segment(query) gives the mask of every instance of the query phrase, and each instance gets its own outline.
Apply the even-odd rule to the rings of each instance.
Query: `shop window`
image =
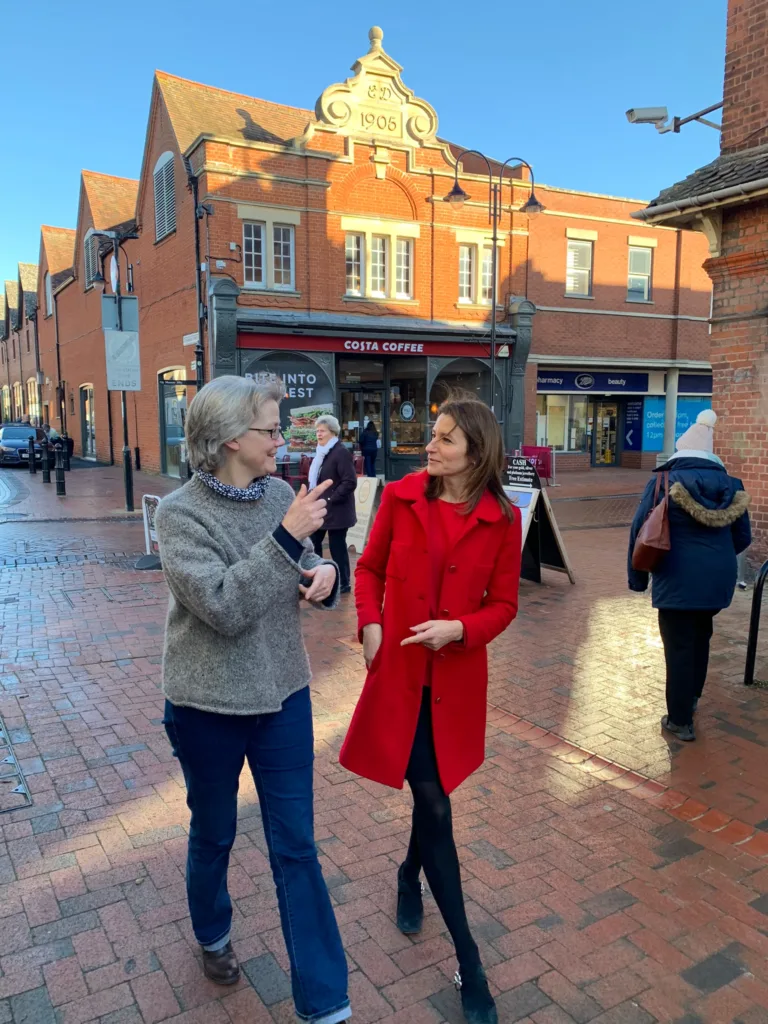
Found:
[[[629,246],[628,282],[627,289],[627,301],[642,302],[651,301],[652,256],[654,251],[649,247],[641,247]]]
[[[20,382],[13,383],[13,415],[15,420],[21,420],[24,411],[23,408],[23,389]]]
[[[588,399],[577,396],[553,394],[537,396],[537,422],[536,433],[538,445],[551,447],[558,451],[571,452],[583,452],[588,450],[591,437],[590,403]]]
[[[185,426],[188,401],[186,371],[182,366],[163,371],[158,374],[160,398],[160,412],[161,416],[160,427],[162,463],[162,471],[173,478],[181,478],[183,474],[183,465],[186,461],[185,444]]]
[[[375,384],[384,384],[384,364],[382,360],[378,360],[368,357],[352,357],[350,358],[340,358],[338,362],[338,377],[340,385]]]
[[[364,236],[360,234],[350,234],[346,235],[345,255],[346,263],[346,295],[363,295],[364,283]]]
[[[459,245],[459,303],[473,303],[475,299],[474,292],[474,275],[475,247],[471,245]]]
[[[593,241],[568,239],[567,247],[566,294],[571,296],[582,297],[591,297],[592,291]]]
[[[390,389],[389,394],[389,446],[391,455],[406,455],[417,456],[422,453],[425,445],[427,418],[426,385],[426,358],[415,357],[393,360],[389,366]]]
[[[2,418],[3,422],[8,422],[12,420],[11,397],[10,389],[6,384],[2,390]]]
[[[155,237],[157,242],[176,230],[175,187],[174,162],[173,155],[170,151],[163,154],[156,162],[153,175],[155,215]]]
[[[412,242],[408,239],[398,238],[396,242],[395,292],[396,298],[405,299],[411,299],[412,257]]]
[[[456,392],[464,392],[469,393],[486,404],[490,404],[490,368],[478,359],[467,358],[453,360],[441,371],[432,386],[430,394],[430,423],[435,421],[440,404]],[[496,407],[501,409],[501,391],[497,380],[496,395]]]
[[[27,411],[30,416],[31,420],[39,422],[40,412],[40,408],[38,400],[37,383],[33,377],[26,381]]]

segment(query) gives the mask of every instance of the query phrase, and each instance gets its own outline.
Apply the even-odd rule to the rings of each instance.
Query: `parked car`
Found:
[[[29,437],[35,438],[35,462],[42,462],[42,449],[40,443],[45,437],[44,432],[39,428],[24,424],[14,424],[0,426],[0,465],[29,465]]]

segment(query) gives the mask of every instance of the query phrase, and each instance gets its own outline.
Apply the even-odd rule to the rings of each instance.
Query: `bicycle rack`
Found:
[[[29,789],[10,740],[9,731],[0,715],[0,759],[0,814],[26,807],[31,806],[33,802]],[[10,795],[25,797],[24,802],[18,802],[12,801],[12,806],[2,806]],[[12,786],[10,790],[5,787]]]
[[[749,686],[755,685],[754,674],[755,668],[763,591],[768,572],[768,560],[762,566],[755,581],[752,603],[744,680],[744,685]]]

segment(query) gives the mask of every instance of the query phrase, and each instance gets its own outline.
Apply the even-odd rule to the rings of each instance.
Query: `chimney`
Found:
[[[721,148],[722,153],[751,149],[768,143],[768,0],[729,0],[728,4],[724,91],[723,126]]]

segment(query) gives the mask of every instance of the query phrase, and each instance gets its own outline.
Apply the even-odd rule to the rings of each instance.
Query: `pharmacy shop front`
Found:
[[[378,446],[377,473],[387,479],[398,479],[420,465],[440,401],[454,388],[472,391],[486,403],[490,401],[490,369],[487,348],[469,341],[407,341],[369,338],[292,336],[278,334],[238,333],[238,373],[260,380],[279,378],[285,383],[285,398],[281,405],[282,424],[286,440],[286,453],[293,457],[315,452],[314,422],[322,413],[333,413],[341,424],[341,441],[354,452],[359,451],[362,432],[372,423]],[[496,401],[501,402],[501,382],[505,368],[502,352],[497,362]]]
[[[666,369],[585,371],[578,369],[539,367],[537,375],[536,443],[555,448],[558,471],[616,466],[649,469],[655,467],[657,454],[663,450],[665,422],[667,375]],[[712,373],[680,373],[677,379],[677,411],[675,437],[680,436],[702,408],[711,407]]]

